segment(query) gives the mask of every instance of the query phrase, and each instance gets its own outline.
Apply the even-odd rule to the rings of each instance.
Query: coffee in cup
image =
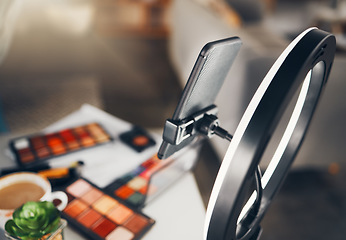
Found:
[[[67,204],[67,197],[65,193],[60,191],[52,192],[51,186],[49,181],[45,178],[35,173],[25,172],[16,173],[10,174],[0,178],[0,227],[3,228],[6,221],[11,218],[13,211],[25,203],[29,201],[53,201],[54,199],[58,199],[60,203],[57,207],[59,210],[63,210]]]

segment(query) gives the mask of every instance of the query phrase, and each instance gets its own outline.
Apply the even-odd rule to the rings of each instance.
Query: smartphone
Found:
[[[241,47],[241,40],[237,37],[232,37],[207,43],[200,52],[189,77],[176,108],[172,118],[167,120],[164,128],[163,137],[163,141],[158,152],[159,159],[165,159],[194,141],[200,134],[195,130],[195,126],[189,125],[192,121],[196,122],[201,114],[208,112],[216,114],[216,107],[214,104],[215,99],[221,88],[232,65]]]

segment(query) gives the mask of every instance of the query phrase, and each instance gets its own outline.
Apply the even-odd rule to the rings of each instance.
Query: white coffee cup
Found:
[[[29,172],[21,172],[17,173],[10,174],[0,178],[0,191],[5,188],[18,183],[32,183],[38,186],[43,189],[43,195],[39,199],[35,199],[32,201],[52,201],[56,199],[61,201],[57,207],[58,210],[62,211],[66,206],[68,202],[67,196],[64,192],[60,191],[56,191],[52,192],[51,184],[47,179],[43,177],[38,174]],[[0,228],[4,228],[6,221],[12,218],[12,214],[15,209],[3,209],[2,210],[0,206]],[[15,208],[20,207],[19,205]],[[1,204],[1,198],[0,201]]]

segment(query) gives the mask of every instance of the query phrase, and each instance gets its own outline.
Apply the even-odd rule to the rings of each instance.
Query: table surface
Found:
[[[157,221],[150,230],[146,233],[142,239],[153,240],[165,239],[166,240],[187,239],[191,240],[203,238],[203,230],[205,214],[205,208],[194,177],[191,172],[186,172],[183,176],[176,181],[154,199],[147,204],[142,210],[145,214]],[[70,124],[75,125],[82,119],[85,121],[91,120],[102,121],[111,135],[116,133],[117,126],[121,126],[121,128],[130,128],[131,125],[105,113],[91,106],[87,105],[63,119],[58,121],[43,131],[53,131],[57,129],[62,129]],[[118,145],[111,145],[100,148],[96,148],[92,150],[84,150],[79,153],[74,153],[59,159],[59,164],[65,164],[80,155],[84,151],[88,153],[84,156],[88,166],[88,158],[94,158],[96,154],[100,161],[100,155],[118,148]],[[16,166],[7,147],[9,139],[15,137],[11,135],[0,135],[0,168]],[[119,175],[123,174],[135,166],[146,157],[153,155],[150,151],[139,158],[122,149],[121,153],[131,157],[133,160],[127,167],[113,160],[110,164],[114,164],[110,168],[114,170],[115,165],[119,171],[113,174]],[[85,168],[85,177],[103,187],[109,179],[106,174],[99,174],[100,169],[96,171],[94,165]],[[66,240],[85,240],[85,238],[68,226],[64,232]],[[100,172],[107,172],[106,169]],[[1,232],[0,233],[0,239],[2,239]],[[88,119],[89,115],[93,117]]]

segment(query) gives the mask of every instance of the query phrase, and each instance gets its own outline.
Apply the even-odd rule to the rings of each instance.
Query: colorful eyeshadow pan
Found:
[[[11,149],[15,155],[17,161],[19,165],[31,165],[38,164],[45,160],[79,150],[99,145],[105,143],[110,142],[112,139],[108,133],[103,128],[99,123],[91,123],[90,124],[62,130],[57,132],[46,134],[38,134],[36,135],[23,137],[11,140],[9,144]]]
[[[119,204],[116,200],[107,195],[104,195],[92,205],[93,208],[99,212],[103,214],[105,214],[115,207]]]
[[[101,237],[104,238],[111,232],[116,228],[116,224],[115,223],[111,221],[106,218],[101,218],[97,223],[93,225],[92,230]]]
[[[92,186],[86,182],[81,179],[79,179],[73,184],[66,188],[67,192],[76,197],[81,197],[87,193],[92,189]]]
[[[77,218],[77,221],[83,225],[88,228],[92,226],[97,220],[101,219],[102,215],[98,212],[92,209],[89,209],[85,211]]]
[[[155,221],[137,210],[125,205],[121,201],[106,194],[100,189],[84,179],[80,178],[64,189],[69,198],[67,207],[62,212],[63,217],[68,220],[70,225],[81,232],[87,239],[104,240],[135,240],[141,238],[151,227]]]
[[[116,240],[120,239],[125,240],[129,240],[133,239],[134,235],[135,234],[125,228],[120,226],[121,227],[118,227],[111,233],[106,237],[106,240]]]
[[[142,231],[142,230],[146,225],[146,219],[139,215],[134,215],[124,224],[124,228],[125,227],[134,233],[138,233],[138,232]]]
[[[133,212],[131,209],[123,205],[120,205],[108,213],[107,217],[112,220],[116,223],[119,224],[123,224],[131,215],[132,217]]]
[[[91,190],[89,191],[84,195],[83,195],[81,199],[88,204],[93,204],[96,200],[100,199],[103,195],[104,194],[100,191],[96,189],[92,188],[93,189],[89,189]]]
[[[84,203],[81,201],[77,199],[76,199],[70,203],[65,209],[64,212],[68,214],[68,215],[72,217],[76,217],[80,214],[85,210],[86,210],[88,206]]]
[[[152,137],[144,130],[138,127],[134,127],[133,129],[120,135],[120,139],[126,144],[136,151],[141,152],[150,147],[155,145],[156,143]]]
[[[144,206],[145,201],[148,194],[154,194],[155,192],[155,186],[151,185],[150,189],[151,189],[150,193],[148,191],[149,182],[152,175],[167,165],[172,162],[169,160],[162,161],[158,159],[156,155],[143,162],[140,166],[139,166],[132,171],[117,179],[112,183],[104,189],[111,195],[121,199],[131,206],[135,208],[140,208]]]

